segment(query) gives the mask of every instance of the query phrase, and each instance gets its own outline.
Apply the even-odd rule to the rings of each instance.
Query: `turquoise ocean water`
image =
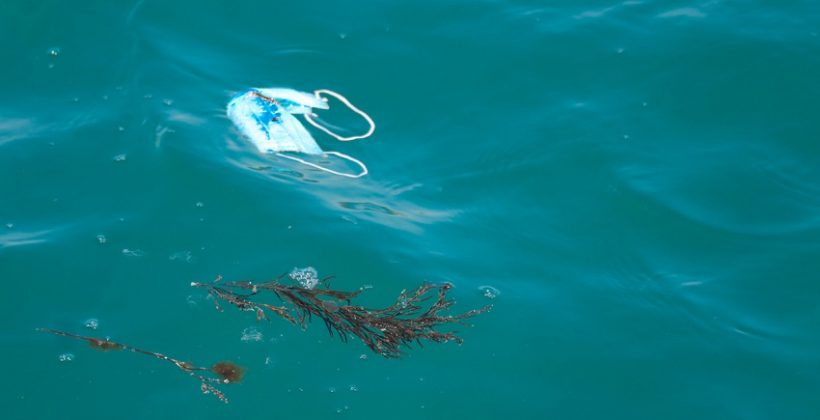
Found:
[[[820,4],[812,1],[355,1],[5,1],[0,4],[0,275],[0,352],[5,363],[0,396],[5,418],[297,418],[472,419],[621,418],[807,419],[820,417],[820,121]],[[465,344],[428,344],[395,361],[379,358],[357,341],[341,343],[316,322],[304,331],[276,319],[264,324],[229,307],[221,314],[191,282],[216,278],[265,280],[307,265],[335,278],[333,287],[350,290],[370,285],[361,302],[378,307],[423,281],[452,282],[458,311],[493,303],[493,311],[458,329]],[[372,173],[359,181],[335,177],[253,151],[223,114],[229,97],[249,86],[336,89],[369,113],[379,125],[373,138],[342,144],[313,129],[321,146],[363,159]],[[249,369],[243,383],[224,387],[230,405],[200,394],[197,382],[155,359],[122,352],[98,353],[83,343],[33,331],[40,326],[110,338],[205,365],[229,358]],[[365,126],[337,103],[323,118],[352,134]],[[493,300],[478,288],[489,285],[501,292]],[[83,327],[89,318],[100,320],[96,332]],[[257,331],[262,341],[242,341]]]

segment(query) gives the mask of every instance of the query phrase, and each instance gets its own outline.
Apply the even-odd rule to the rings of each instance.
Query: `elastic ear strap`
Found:
[[[337,152],[329,151],[324,153],[328,155],[333,155],[350,161],[355,163],[362,168],[362,172],[358,174],[349,174],[336,171],[311,162],[306,161],[300,158],[280,153],[276,153],[277,156],[295,161],[331,174],[351,178],[359,178],[368,174],[368,168],[360,161],[350,156]]]
[[[375,124],[368,114],[353,105],[342,95],[333,91],[326,89],[319,89],[314,92],[317,99],[325,101],[327,100],[319,95],[326,94],[334,97],[340,101],[353,111],[363,117],[369,125],[369,129],[365,134],[347,137],[342,137],[331,131],[327,128],[317,123],[312,119],[315,114],[305,114],[305,118],[310,124],[335,138],[340,141],[349,141],[366,138],[372,135],[375,130]]]

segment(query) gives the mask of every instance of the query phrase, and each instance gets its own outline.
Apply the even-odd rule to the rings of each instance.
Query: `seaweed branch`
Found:
[[[455,302],[447,297],[447,293],[452,287],[450,283],[438,284],[425,283],[409,293],[404,289],[391,306],[381,309],[373,309],[351,304],[351,300],[357,297],[364,289],[348,292],[325,288],[328,278],[308,284],[296,285],[286,285],[279,282],[284,275],[273,281],[261,283],[242,281],[220,283],[221,276],[211,283],[192,282],[191,287],[204,288],[212,296],[218,310],[222,310],[219,301],[230,304],[243,311],[255,311],[257,320],[269,320],[267,313],[273,313],[293,324],[305,327],[315,317],[322,320],[331,336],[336,335],[345,343],[351,335],[358,338],[374,352],[388,358],[397,358],[401,356],[403,346],[409,348],[414,341],[421,347],[423,339],[438,343],[452,341],[460,344],[463,340],[452,331],[439,331],[435,328],[452,323],[464,324],[467,319],[490,310],[490,305],[456,315],[444,315],[440,313],[453,306]],[[286,306],[276,306],[255,300],[264,291],[268,291],[277,297]],[[435,300],[428,306],[424,305],[431,299]],[[319,283],[324,287],[316,287]]]
[[[74,334],[69,332],[48,328],[38,328],[37,331],[44,332],[88,342],[92,348],[103,351],[109,351],[120,350],[143,354],[171,363],[179,369],[200,381],[200,389],[205,394],[212,394],[225,403],[229,402],[224,393],[214,386],[218,384],[226,384],[239,382],[244,374],[244,369],[232,362],[224,361],[216,363],[210,367],[199,367],[187,362],[170,357],[163,354],[134,347],[129,345],[108,340]]]

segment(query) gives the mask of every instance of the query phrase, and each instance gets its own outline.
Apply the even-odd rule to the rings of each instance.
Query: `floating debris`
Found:
[[[44,332],[70,338],[86,341],[92,348],[102,351],[117,351],[122,350],[147,355],[171,363],[184,372],[200,381],[200,389],[203,394],[212,394],[223,402],[228,403],[227,397],[215,385],[239,382],[244,375],[244,369],[232,362],[224,361],[216,363],[210,367],[199,367],[187,362],[172,358],[163,354],[134,347],[105,339],[79,335],[67,332],[48,328],[38,328],[37,331]],[[58,360],[65,362],[73,360],[74,354],[65,353],[58,356]]]
[[[415,342],[420,343],[425,340],[441,343],[452,341],[460,344],[463,340],[451,331],[438,331],[437,327],[447,324],[461,323],[474,316],[491,310],[491,305],[456,315],[439,314],[456,304],[446,293],[454,287],[450,283],[436,284],[425,283],[410,292],[402,291],[391,306],[379,310],[351,304],[351,300],[364,291],[360,289],[352,292],[341,291],[324,288],[306,287],[326,283],[329,277],[302,285],[304,271],[298,271],[298,276],[291,272],[287,277],[301,284],[297,285],[282,285],[277,280],[261,283],[256,283],[245,281],[221,282],[221,277],[211,283],[192,282],[191,287],[206,288],[218,311],[222,309],[220,302],[231,304],[241,310],[255,313],[257,320],[269,319],[268,314],[272,313],[304,329],[312,319],[321,319],[331,335],[337,335],[344,343],[352,336],[357,337],[374,352],[387,358],[397,358],[403,355],[401,349]],[[287,306],[277,306],[256,300],[265,289]],[[315,275],[315,269],[309,268],[313,272],[308,278]]]
[[[308,123],[341,141],[349,141],[366,138],[372,135],[375,129],[375,124],[371,118],[338,93],[325,89],[316,90],[313,94],[286,88],[253,88],[233,97],[227,106],[227,116],[242,134],[263,154],[273,154],[279,158],[291,160],[318,170],[332,174],[350,178],[361,178],[369,173],[364,163],[343,153],[332,151],[325,152],[295,116],[302,113]],[[365,119],[370,127],[365,134],[343,137],[313,120],[314,110],[330,108],[326,96],[334,97],[350,109]],[[316,158],[333,159],[340,159],[359,167],[359,173],[340,172],[325,166],[325,162],[310,162],[292,153],[312,155]]]
[[[124,154],[119,154],[114,156],[113,159],[116,162],[122,162],[126,161],[127,155],[123,153]]]
[[[96,234],[96,239],[99,244],[104,244],[108,241],[107,240],[106,236],[102,234],[98,234],[97,236]]]

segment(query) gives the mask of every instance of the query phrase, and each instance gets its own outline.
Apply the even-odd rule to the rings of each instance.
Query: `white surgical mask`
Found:
[[[286,88],[259,88],[246,91],[234,97],[227,105],[227,115],[240,131],[244,135],[263,153],[272,153],[280,157],[296,161],[332,174],[353,178],[358,178],[368,173],[366,166],[359,160],[335,151],[323,151],[310,134],[293,114],[303,114],[309,123],[341,141],[348,141],[368,137],[374,132],[375,125],[369,116],[354,106],[342,96],[329,90],[317,90],[314,95]],[[314,109],[329,109],[327,100],[321,97],[322,92],[335,97],[365,118],[370,125],[368,132],[362,135],[349,137],[341,137],[315,122],[312,118]],[[354,163],[361,167],[361,172],[357,174],[342,173],[285,153],[285,152],[336,156]]]

